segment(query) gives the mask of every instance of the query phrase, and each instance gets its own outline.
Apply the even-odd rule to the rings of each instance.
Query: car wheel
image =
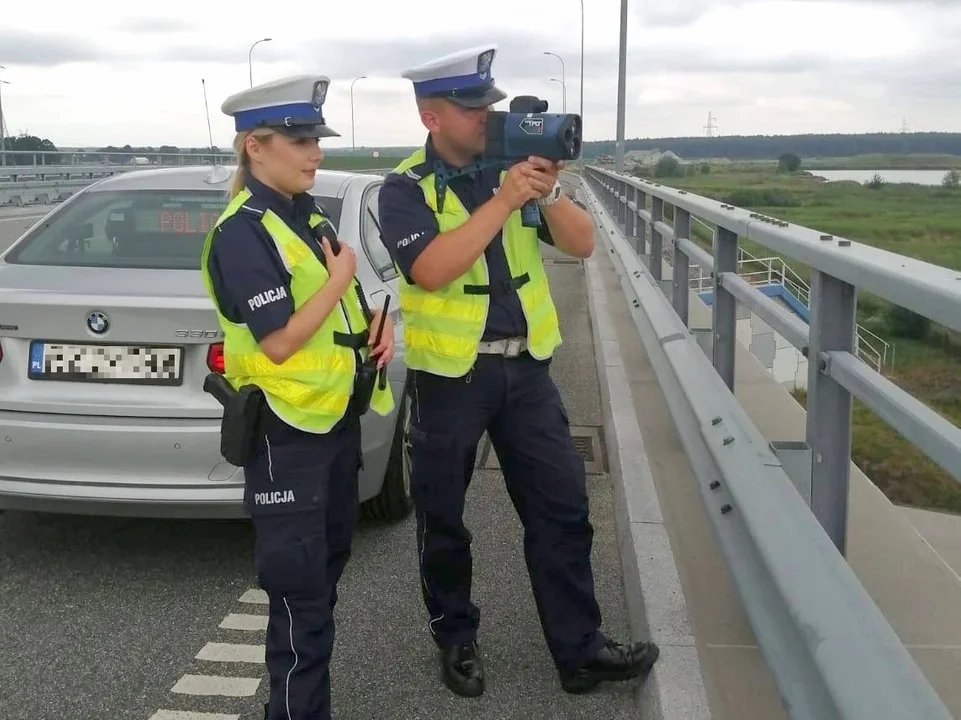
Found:
[[[380,492],[374,497],[362,504],[361,509],[364,516],[370,519],[389,522],[396,522],[405,518],[410,512],[413,506],[410,488],[410,459],[409,446],[410,408],[408,383],[400,399],[398,410],[398,419],[383,484]]]

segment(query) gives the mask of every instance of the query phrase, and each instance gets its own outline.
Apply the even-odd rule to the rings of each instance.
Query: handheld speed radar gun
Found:
[[[444,196],[450,180],[461,175],[475,173],[486,167],[508,168],[532,156],[538,156],[555,162],[573,160],[580,157],[582,145],[582,118],[576,114],[547,114],[548,103],[533,96],[517,96],[511,101],[509,112],[491,111],[487,117],[485,154],[482,159],[463,168],[455,169],[447,168],[441,160],[435,160],[434,172],[438,211],[443,211]],[[540,223],[540,210],[534,200],[522,207],[522,222],[525,227],[538,227]]]
[[[582,145],[582,118],[576,114],[547,114],[548,102],[533,96],[517,96],[511,101],[508,112],[490,111],[487,121],[485,157],[509,167],[532,156],[538,156],[555,162],[574,160],[580,156]],[[535,201],[531,201],[522,208],[523,225],[536,228],[540,223],[540,213]]]

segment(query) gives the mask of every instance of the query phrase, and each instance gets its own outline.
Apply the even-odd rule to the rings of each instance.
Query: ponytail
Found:
[[[246,141],[248,137],[253,136],[259,140],[264,139],[273,133],[273,129],[259,128],[258,129],[240,132],[235,136],[233,145],[237,158],[237,169],[233,177],[229,192],[229,200],[233,199],[245,189],[250,165],[250,159],[246,150]]]
[[[229,190],[228,199],[232,200],[245,189],[247,180],[246,171],[246,164],[243,160],[239,160],[237,169],[233,177],[231,185]]]

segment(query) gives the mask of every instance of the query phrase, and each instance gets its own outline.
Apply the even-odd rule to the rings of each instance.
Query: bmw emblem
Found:
[[[109,328],[109,321],[106,315],[102,312],[98,311],[94,311],[89,314],[87,318],[87,326],[91,332],[99,335],[105,333]]]

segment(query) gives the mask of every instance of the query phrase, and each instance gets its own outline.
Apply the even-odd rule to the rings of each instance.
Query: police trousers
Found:
[[[472,566],[471,537],[462,520],[466,493],[474,469],[477,446],[486,429],[501,466],[509,495],[524,528],[523,546],[541,627],[557,668],[574,669],[597,652],[607,639],[600,632],[601,615],[595,596],[590,555],[593,541],[583,460],[572,443],[567,412],[549,372],[549,362],[539,361],[526,353],[514,359],[482,354],[468,375],[451,379],[416,370],[411,393],[411,491],[415,506],[422,595],[429,615],[428,627],[435,642],[442,647],[475,640],[481,614],[471,599]]]
[[[274,417],[267,424],[266,433],[246,466],[245,504],[256,531],[254,560],[257,582],[269,598],[265,661],[270,680],[267,720],[329,720],[331,711],[329,666],[335,635],[333,611],[337,601],[337,585],[350,555],[358,508],[358,472],[362,463],[359,420],[347,419],[327,434],[310,434],[293,429]]]

